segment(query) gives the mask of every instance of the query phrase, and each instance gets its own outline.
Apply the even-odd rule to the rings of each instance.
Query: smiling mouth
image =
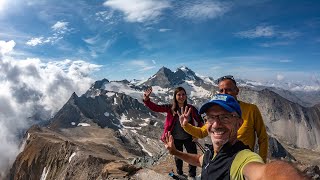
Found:
[[[212,131],[214,134],[215,135],[222,135],[227,131],[225,129],[219,128],[220,129],[216,129]]]

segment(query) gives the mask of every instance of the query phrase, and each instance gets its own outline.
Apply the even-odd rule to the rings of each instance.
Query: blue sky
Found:
[[[320,79],[320,10],[320,1],[316,0],[304,1],[248,0],[244,1],[240,0],[231,1],[187,0],[176,1],[172,0],[79,0],[75,1],[29,0],[24,1],[0,0],[0,44],[3,50],[11,48],[10,57],[16,60],[31,58],[36,58],[45,63],[56,62],[68,60],[92,64],[94,68],[88,68],[89,74],[93,79],[141,79],[148,78],[164,65],[173,70],[182,65],[189,67],[198,74],[215,77],[227,74],[232,74],[238,77],[254,80],[295,80]]]

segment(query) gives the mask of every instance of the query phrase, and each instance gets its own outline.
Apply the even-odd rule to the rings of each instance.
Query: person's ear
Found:
[[[241,127],[244,121],[243,119],[239,117],[238,120],[238,129]]]

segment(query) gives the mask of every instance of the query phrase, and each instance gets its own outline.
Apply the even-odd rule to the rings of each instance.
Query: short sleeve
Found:
[[[264,163],[264,162],[261,157],[257,154],[248,149],[246,149],[241,151],[236,155],[236,156],[233,162],[232,163],[230,171],[230,178],[233,180],[233,179],[240,180],[244,180],[243,172],[242,172],[245,165],[251,162],[257,162]]]

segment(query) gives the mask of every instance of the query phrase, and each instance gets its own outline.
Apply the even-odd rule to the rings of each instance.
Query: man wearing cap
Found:
[[[266,131],[265,125],[262,118],[260,111],[256,105],[247,103],[242,101],[238,101],[239,104],[242,111],[243,124],[238,131],[238,139],[242,141],[244,144],[249,146],[253,152],[256,141],[256,135],[258,139],[259,150],[259,154],[265,162],[267,158],[268,144],[268,137]],[[219,93],[223,94],[227,94],[232,96],[236,99],[239,92],[239,88],[238,88],[234,79],[231,75],[220,77],[217,81],[219,89]],[[180,122],[184,130],[193,136],[197,138],[203,138],[208,135],[207,130],[207,124],[201,127],[196,127],[189,124],[185,121],[186,122]]]
[[[200,113],[206,113],[207,125],[207,132],[211,138],[212,144],[205,152],[204,155],[185,153],[177,150],[174,145],[173,139],[169,131],[165,136],[165,147],[169,150],[170,154],[174,155],[187,163],[202,167],[201,180],[211,179],[260,179],[303,179],[304,177],[293,166],[283,161],[276,161],[266,164],[263,161],[259,155],[251,151],[248,146],[245,145],[237,139],[237,134],[238,130],[242,125],[243,121],[241,117],[242,114],[238,102],[232,96],[224,94],[214,95],[212,100],[203,105],[200,109]],[[185,110],[181,110],[182,114],[178,113],[180,120],[186,119],[190,113],[190,109],[186,108]]]

